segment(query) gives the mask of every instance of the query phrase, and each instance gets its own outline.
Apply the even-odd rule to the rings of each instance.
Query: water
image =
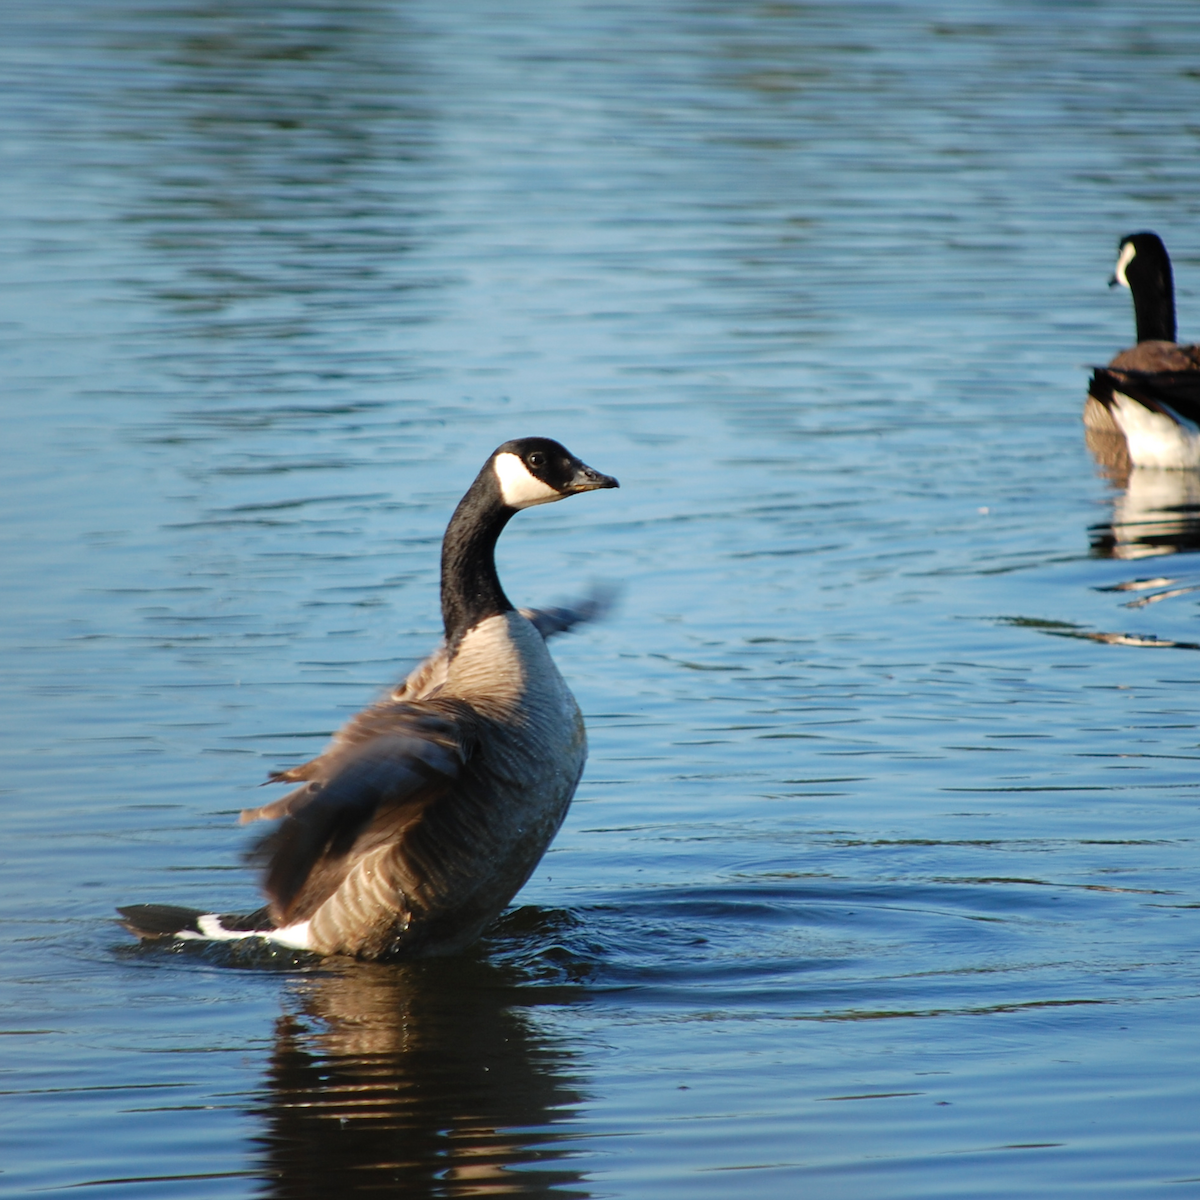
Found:
[[[8,12],[0,125],[6,471],[2,498],[4,823],[0,1193],[147,1196],[995,1197],[1200,1195],[1197,1068],[1200,602],[1195,481],[1107,480],[1087,455],[1079,420],[1087,371],[1132,339],[1129,297],[1104,289],[1120,235],[1155,228],[1174,253],[1183,336],[1200,332],[1199,30],[1190,4],[722,4],[68,3]],[[501,540],[501,575],[518,603],[552,602],[608,580],[624,587],[619,611],[554,650],[589,719],[592,758],[567,824],[515,907],[470,955],[412,966],[270,963],[135,948],[110,919],[117,903],[256,904],[235,818],[269,770],[313,754],[336,723],[405,671],[437,639],[437,544],[455,500],[496,443],[531,432],[557,437],[623,487],[520,515]]]

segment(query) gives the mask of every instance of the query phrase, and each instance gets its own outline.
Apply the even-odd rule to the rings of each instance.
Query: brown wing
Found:
[[[347,748],[365,743],[388,731],[401,707],[407,712],[407,704],[435,696],[445,681],[448,664],[448,656],[444,645],[439,645],[435,651],[413,669],[405,679],[385,697],[358,713],[335,733],[328,747],[316,758],[305,763],[270,774],[267,782],[299,782],[324,778],[329,771],[329,762]],[[305,802],[303,788],[277,801],[259,808],[244,810],[241,821],[273,818],[290,812],[295,804]]]
[[[446,681],[450,657],[443,641],[435,649],[427,658],[417,665],[391,693],[391,700],[410,700],[425,699],[437,694]]]
[[[618,591],[610,586],[599,585],[593,588],[591,593],[567,606],[538,609],[523,608],[519,610],[535,627],[545,640],[557,634],[567,632],[579,624],[603,618],[613,608]]]
[[[476,735],[472,711],[460,701],[433,701],[379,704],[355,719],[355,737],[344,739],[307,766],[319,770],[306,785],[271,805],[243,814],[244,818],[283,816],[283,822],[258,841],[247,856],[264,867],[264,884],[274,921],[281,926],[305,919],[335,891],[355,861],[381,843],[394,840],[420,818],[426,807],[449,789],[472,754]]]

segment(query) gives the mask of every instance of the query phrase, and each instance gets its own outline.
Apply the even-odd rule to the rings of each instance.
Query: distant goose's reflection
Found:
[[[571,1118],[571,1107],[582,1101],[570,1054],[519,1007],[549,994],[522,986],[518,973],[473,957],[405,965],[330,963],[297,988],[295,1011],[280,1018],[269,1072],[264,1134],[259,1138],[266,1196],[294,1198],[369,1195],[404,1197],[486,1195],[586,1197],[579,1173],[564,1166],[567,1133],[552,1127]]]
[[[1128,467],[1123,471],[1108,470],[1109,476],[1122,491],[1114,500],[1111,523],[1094,526],[1090,531],[1093,554],[1120,559],[1133,560],[1200,549],[1200,472],[1192,470],[1166,470],[1150,468]]]
[[[1092,552],[1105,557],[1133,560],[1200,549],[1200,472],[1193,470],[1168,470],[1134,466],[1130,461],[1125,437],[1088,426],[1085,430],[1086,443],[1102,471],[1121,492],[1114,500],[1111,522],[1090,529]]]

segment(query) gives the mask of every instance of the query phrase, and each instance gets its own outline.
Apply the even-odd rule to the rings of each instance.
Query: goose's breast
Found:
[[[467,701],[498,731],[496,741],[528,746],[540,759],[548,755],[569,755],[582,735],[582,721],[577,704],[548,651],[544,639],[527,619],[514,611],[483,621],[465,636],[448,669],[445,693]]]

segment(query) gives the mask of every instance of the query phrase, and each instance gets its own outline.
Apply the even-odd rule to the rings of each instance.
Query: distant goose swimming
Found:
[[[1132,291],[1138,344],[1118,354],[1107,367],[1094,370],[1083,417],[1089,432],[1098,435],[1092,447],[1106,465],[1179,469],[1200,467],[1200,345],[1177,345],[1173,279],[1169,256],[1160,238],[1152,232],[1139,232],[1121,239],[1115,273],[1109,286],[1124,285]],[[1116,442],[1115,450],[1103,447],[1106,438]]]
[[[546,648],[545,639],[597,614],[595,599],[575,610],[515,611],[499,583],[493,554],[498,537],[516,511],[591,490],[618,487],[618,480],[589,468],[554,440],[529,437],[504,443],[491,455],[453,514],[443,540],[441,597],[446,640],[390,694],[349,720],[318,758],[271,777],[302,785],[278,801],[243,813],[243,821],[283,818],[251,851],[264,866],[268,906],[248,916],[221,915],[161,904],[119,908],[127,928],[142,939],[225,941],[258,938],[299,949],[371,959],[449,954],[472,942],[529,878],[566,814],[586,760],[586,735],[581,712]]]

